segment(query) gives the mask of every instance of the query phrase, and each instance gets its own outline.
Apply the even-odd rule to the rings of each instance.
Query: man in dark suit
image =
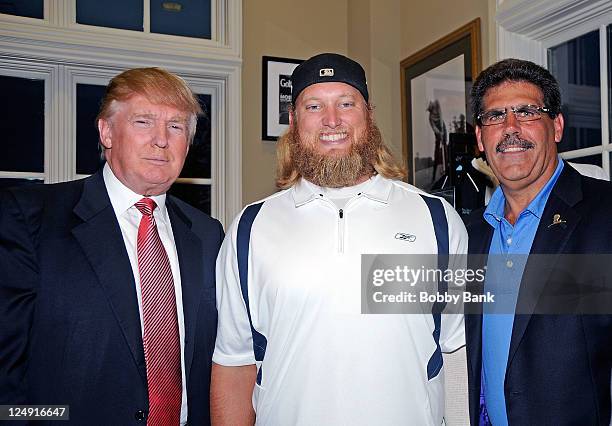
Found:
[[[209,424],[209,380],[216,330],[214,262],[224,233],[219,222],[165,193],[179,175],[195,132],[197,116],[201,111],[198,101],[182,79],[159,68],[132,69],[115,77],[107,88],[97,122],[106,161],[103,170],[84,180],[2,192],[0,203],[0,404],[69,404],[70,422],[77,425],[182,424]]]
[[[588,306],[574,316],[554,304],[542,305],[545,295],[555,297],[559,282],[552,279],[552,270],[562,267],[563,255],[612,254],[612,187],[609,183],[582,176],[558,158],[556,145],[562,138],[564,119],[560,112],[561,100],[558,83],[547,70],[528,61],[509,59],[494,64],[479,75],[472,88],[472,106],[475,116],[477,140],[500,184],[486,209],[474,212],[468,219],[469,252],[488,255],[488,267],[483,290],[497,290],[510,300],[511,309],[495,314],[487,308],[465,318],[471,424],[519,425],[610,425],[610,386],[612,358],[612,306],[605,312],[589,312]],[[576,280],[563,281],[564,290],[580,295],[583,276],[578,274]],[[541,258],[523,256],[524,261],[512,261],[526,254],[545,254]],[[541,263],[551,264],[553,269],[547,269]],[[496,273],[501,280],[494,282]],[[591,269],[584,274],[597,273]]]

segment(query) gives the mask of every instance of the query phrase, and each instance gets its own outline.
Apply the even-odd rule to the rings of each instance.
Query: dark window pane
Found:
[[[151,0],[150,5],[150,18],[151,32],[155,33],[175,35],[207,39],[211,39],[211,4],[210,0],[183,0],[177,1],[155,0]]]
[[[18,16],[28,17],[42,19],[44,18],[44,0],[0,0],[0,13]]]
[[[107,0],[103,1],[95,0],[77,0],[76,23],[83,24],[121,29],[143,31],[143,0]]]
[[[601,145],[600,67],[599,56],[599,31],[595,31],[571,40],[548,50],[548,57],[549,69],[559,82],[563,101],[562,110],[565,120],[565,129],[562,141],[559,145],[559,152],[568,151],[592,146]]]
[[[588,156],[584,157],[580,157],[566,160],[572,163],[589,164],[596,165],[602,167],[602,154],[597,154]]]
[[[175,183],[170,189],[168,193],[173,195],[207,214],[211,215],[211,189],[210,185],[183,184],[179,183]]]
[[[3,189],[18,186],[30,185],[37,184],[42,184],[44,183],[42,179],[33,179],[11,178],[0,178],[0,189]]]
[[[598,128],[576,127],[570,124],[566,120],[563,137],[561,141],[558,145],[559,152],[563,152],[592,146],[601,145],[601,126]]]
[[[207,95],[199,94],[198,97],[204,113],[198,120],[195,138],[191,147],[180,177],[199,178],[211,178],[211,123],[210,119],[211,95]]]
[[[6,171],[29,172],[44,172],[44,130],[45,118],[44,114],[45,90],[45,81],[41,80],[4,76],[0,76],[0,92],[4,101],[0,103],[0,135],[2,135],[2,155],[0,155],[0,170]]]
[[[101,150],[99,146],[99,138],[97,129],[95,125],[95,119],[98,113],[100,104],[107,86],[92,85],[88,84],[77,84],[76,91],[76,116],[77,120],[76,127],[76,172],[79,174],[94,174],[104,163],[101,157]]]

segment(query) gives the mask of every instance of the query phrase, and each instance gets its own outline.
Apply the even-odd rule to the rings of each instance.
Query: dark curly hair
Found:
[[[483,99],[489,89],[500,85],[505,82],[525,82],[533,84],[542,91],[544,100],[544,105],[550,109],[549,115],[552,118],[556,117],[561,111],[561,98],[560,89],[557,81],[548,70],[532,62],[524,60],[510,58],[498,62],[490,66],[481,72],[475,81],[471,90],[471,105],[474,116],[474,123],[479,124],[477,117],[482,111],[483,105],[482,106]]]

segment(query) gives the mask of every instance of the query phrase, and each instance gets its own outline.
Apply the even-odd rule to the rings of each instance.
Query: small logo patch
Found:
[[[404,241],[413,242],[416,240],[416,236],[411,234],[403,233],[398,233],[395,235],[395,239],[401,240]]]
[[[330,77],[334,76],[334,69],[332,68],[324,68],[319,70],[319,76],[324,77]]]

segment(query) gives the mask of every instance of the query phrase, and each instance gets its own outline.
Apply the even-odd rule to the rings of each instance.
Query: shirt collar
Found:
[[[106,188],[116,216],[118,217],[122,215],[132,207],[133,207],[135,203],[144,197],[144,196],[134,192],[123,184],[114,174],[108,163],[106,163],[103,169],[103,177]],[[155,196],[150,196],[156,203],[158,207],[156,210],[158,210],[161,218],[166,218],[166,205],[165,207],[166,193]]]
[[[559,156],[558,160],[558,164],[552,176],[536,196],[529,204],[521,214],[528,212],[540,219],[544,210],[548,198],[564,166],[563,160]],[[506,200],[501,186],[498,186],[491,198],[489,203],[483,215],[484,218],[491,226],[496,227],[495,223],[501,221],[504,216],[504,209]]]
[[[351,195],[362,195],[372,200],[382,203],[388,203],[388,201],[392,187],[391,181],[377,174],[369,179],[366,186],[355,191],[362,191]],[[299,207],[317,198],[320,198],[324,192],[321,187],[302,178],[292,187],[293,196],[296,207]],[[352,187],[346,187],[348,194]],[[355,188],[360,186],[356,184]]]

